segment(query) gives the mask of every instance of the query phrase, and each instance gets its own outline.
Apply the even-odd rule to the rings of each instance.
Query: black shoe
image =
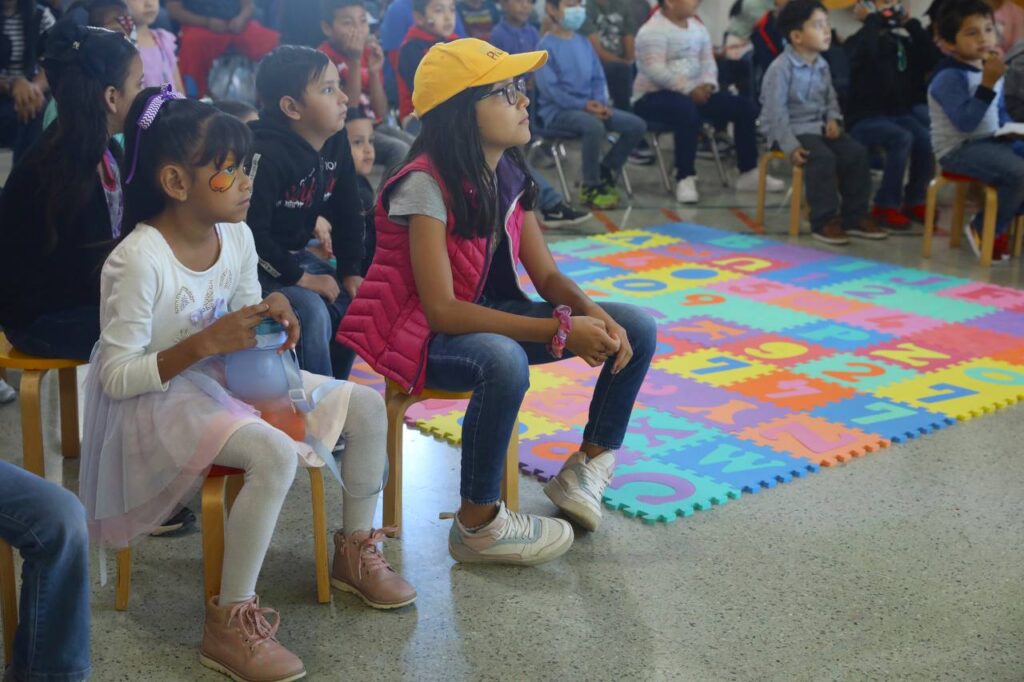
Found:
[[[651,148],[642,149],[638,147],[631,152],[629,156],[629,162],[635,165],[652,165],[656,159],[656,154]]]
[[[195,524],[196,518],[193,512],[187,507],[183,507],[149,534],[154,537],[179,535],[184,533],[191,529]]]
[[[575,225],[584,222],[592,217],[591,212],[577,210],[571,207],[564,202],[562,202],[550,209],[545,209],[541,211],[544,224],[550,227],[561,227]]]

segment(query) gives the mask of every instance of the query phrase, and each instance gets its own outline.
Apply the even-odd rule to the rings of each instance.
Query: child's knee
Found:
[[[481,379],[491,385],[499,386],[501,391],[516,392],[525,394],[529,387],[529,363],[526,355],[519,343],[507,337],[496,337],[493,343],[487,343],[487,351],[481,359]]]
[[[386,405],[382,396],[377,390],[358,384],[353,384],[349,400],[349,405],[344,432],[347,438],[357,434],[362,435],[371,433],[382,434],[386,433],[387,425]]]

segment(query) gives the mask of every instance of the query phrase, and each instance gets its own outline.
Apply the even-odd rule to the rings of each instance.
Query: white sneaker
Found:
[[[589,458],[581,451],[577,451],[567,460],[558,474],[545,485],[544,491],[548,498],[571,519],[589,531],[595,531],[599,526],[602,516],[602,506],[603,494],[612,477],[615,464],[614,452],[606,451],[597,457]]]
[[[745,192],[754,192],[758,191],[759,170],[755,168],[743,173],[738,176],[735,187],[736,191]],[[785,191],[787,185],[783,180],[767,174],[765,186],[768,193],[780,193]]]
[[[963,228],[964,234],[975,257],[980,259],[981,255],[981,237],[974,228],[973,221],[966,223]]]
[[[7,382],[0,378],[0,404],[4,404],[12,402],[17,399],[17,394],[14,388],[10,386]]]
[[[678,181],[675,192],[677,202],[687,204],[699,203],[699,194],[696,185],[696,176],[690,176]]]
[[[557,558],[570,549],[575,537],[571,525],[564,520],[512,512],[501,501],[497,516],[488,524],[474,531],[468,531],[454,513],[440,514],[441,519],[455,519],[449,534],[449,553],[456,561],[464,563],[492,563],[522,565],[537,565]]]

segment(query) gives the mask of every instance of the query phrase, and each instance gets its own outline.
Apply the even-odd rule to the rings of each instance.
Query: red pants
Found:
[[[180,34],[179,67],[186,90],[190,90],[190,80],[198,92],[188,94],[202,97],[208,93],[208,75],[214,61],[231,47],[249,59],[255,61],[260,59],[279,44],[279,33],[263,26],[255,20],[250,20],[241,34],[217,33],[202,27],[187,25],[182,27]]]

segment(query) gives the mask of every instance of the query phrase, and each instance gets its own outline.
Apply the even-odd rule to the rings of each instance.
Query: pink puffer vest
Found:
[[[428,173],[437,181],[447,199],[447,190],[432,162],[424,155],[415,159],[390,178],[380,192],[375,210],[377,241],[374,259],[356,298],[348,308],[336,336],[337,341],[353,349],[384,377],[394,380],[407,392],[418,395],[424,388],[428,345],[433,336],[417,292],[411,261],[409,227],[392,221],[385,206],[385,199],[395,183],[409,173],[419,171]],[[454,294],[458,300],[473,302],[480,297],[490,266],[490,238],[464,239],[453,234],[454,217],[449,209],[447,224],[447,249],[452,268]],[[524,212],[519,200],[525,177],[512,162],[503,157],[496,171],[500,202],[510,252],[497,251],[494,258],[511,257],[514,272],[519,260],[519,250]]]

